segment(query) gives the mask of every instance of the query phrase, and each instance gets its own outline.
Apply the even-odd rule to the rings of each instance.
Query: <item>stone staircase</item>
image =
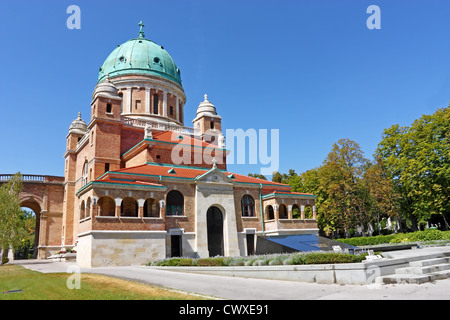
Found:
[[[396,268],[394,274],[377,277],[374,283],[389,284],[401,284],[405,283],[414,284],[419,284],[442,279],[450,278],[450,253],[446,252],[434,257],[427,257],[422,260],[410,261],[409,266],[405,267]]]

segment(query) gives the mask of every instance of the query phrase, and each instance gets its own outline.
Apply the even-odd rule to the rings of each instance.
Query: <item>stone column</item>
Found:
[[[179,98],[176,96],[175,95],[176,101],[176,117],[177,121],[180,121],[179,104]]]
[[[150,101],[151,97],[150,92],[150,88],[147,88],[146,86],[145,91],[145,112],[146,114],[150,114],[151,113],[150,106]]]
[[[127,113],[131,113],[132,107],[132,89],[131,87],[127,87],[126,89],[127,95],[127,102],[126,107]]]
[[[166,117],[168,113],[167,110],[167,91],[163,91],[163,116],[165,116]]]
[[[160,212],[159,213],[159,217],[163,219],[165,221],[166,205],[165,200],[160,200],[159,203]]]
[[[273,206],[274,214],[274,218],[277,222],[279,219],[279,206],[278,204],[274,204]]]
[[[122,200],[121,198],[116,198],[115,201],[116,208],[115,209],[115,216],[116,218],[120,217],[121,210],[121,206]]]
[[[313,219],[316,219],[317,218],[316,207],[317,206],[312,206],[313,215]]]
[[[292,212],[292,205],[288,205],[287,207],[288,211],[288,219],[293,219]]]
[[[305,218],[305,206],[303,205],[301,205],[301,219],[304,220]]]
[[[144,207],[145,199],[138,199],[138,216],[139,218],[143,218],[144,214]]]
[[[37,244],[34,245],[38,248],[38,259],[45,259],[46,257],[47,236],[46,238],[47,231],[46,233],[47,227],[47,212],[45,211],[41,211],[39,215],[39,219],[40,219],[39,223],[40,227],[39,234],[39,240]]]

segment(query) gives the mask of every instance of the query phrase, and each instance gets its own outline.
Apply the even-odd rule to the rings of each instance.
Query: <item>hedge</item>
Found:
[[[273,254],[257,256],[239,257],[220,257],[196,259],[186,258],[176,258],[166,259],[147,264],[153,266],[254,266],[277,265],[289,265],[312,264],[325,264],[348,263],[355,263],[363,261],[367,254],[354,255],[350,254],[326,252],[296,252],[298,253],[284,254]]]
[[[336,239],[337,241],[351,245],[356,246],[363,246],[384,244],[393,243],[421,242],[443,240],[450,240],[450,231],[442,231],[435,229],[425,229],[427,230],[408,233],[403,233],[387,235],[383,235],[367,237],[362,237],[343,239]]]

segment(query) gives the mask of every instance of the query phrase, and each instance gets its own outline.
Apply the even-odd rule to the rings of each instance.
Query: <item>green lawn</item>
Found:
[[[80,289],[68,289],[67,282],[70,276],[75,274],[63,273],[55,273],[47,274],[29,270],[23,267],[14,265],[4,265],[0,267],[0,300],[192,300],[203,299],[195,295],[191,295],[130,281],[94,274],[81,274],[80,283]],[[23,292],[5,294],[4,292],[11,290],[23,290]]]

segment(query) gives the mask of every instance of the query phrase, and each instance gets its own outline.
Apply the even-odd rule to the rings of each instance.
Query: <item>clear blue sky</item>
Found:
[[[394,124],[409,125],[423,114],[432,114],[437,108],[447,106],[450,99],[450,1],[424,0],[420,1],[340,0],[321,1],[281,0],[229,0],[101,1],[63,0],[23,1],[1,0],[0,6],[0,173],[13,173],[63,175],[65,140],[70,123],[80,111],[87,123],[90,109],[91,96],[95,86],[99,68],[108,55],[118,45],[138,35],[138,21],[144,20],[146,37],[165,47],[180,68],[187,99],[185,110],[185,125],[191,126],[198,105],[206,92],[223,118],[223,128],[280,129],[280,172],[286,172],[290,169],[302,172],[320,165],[335,142],[342,138],[349,138],[359,143],[367,157],[371,158],[384,130]],[[66,27],[67,7],[73,3],[81,8],[81,30],[70,30]],[[370,30],[366,27],[367,7],[373,3],[381,8],[381,30]],[[232,165],[229,169],[242,174],[259,171],[259,166]]]

